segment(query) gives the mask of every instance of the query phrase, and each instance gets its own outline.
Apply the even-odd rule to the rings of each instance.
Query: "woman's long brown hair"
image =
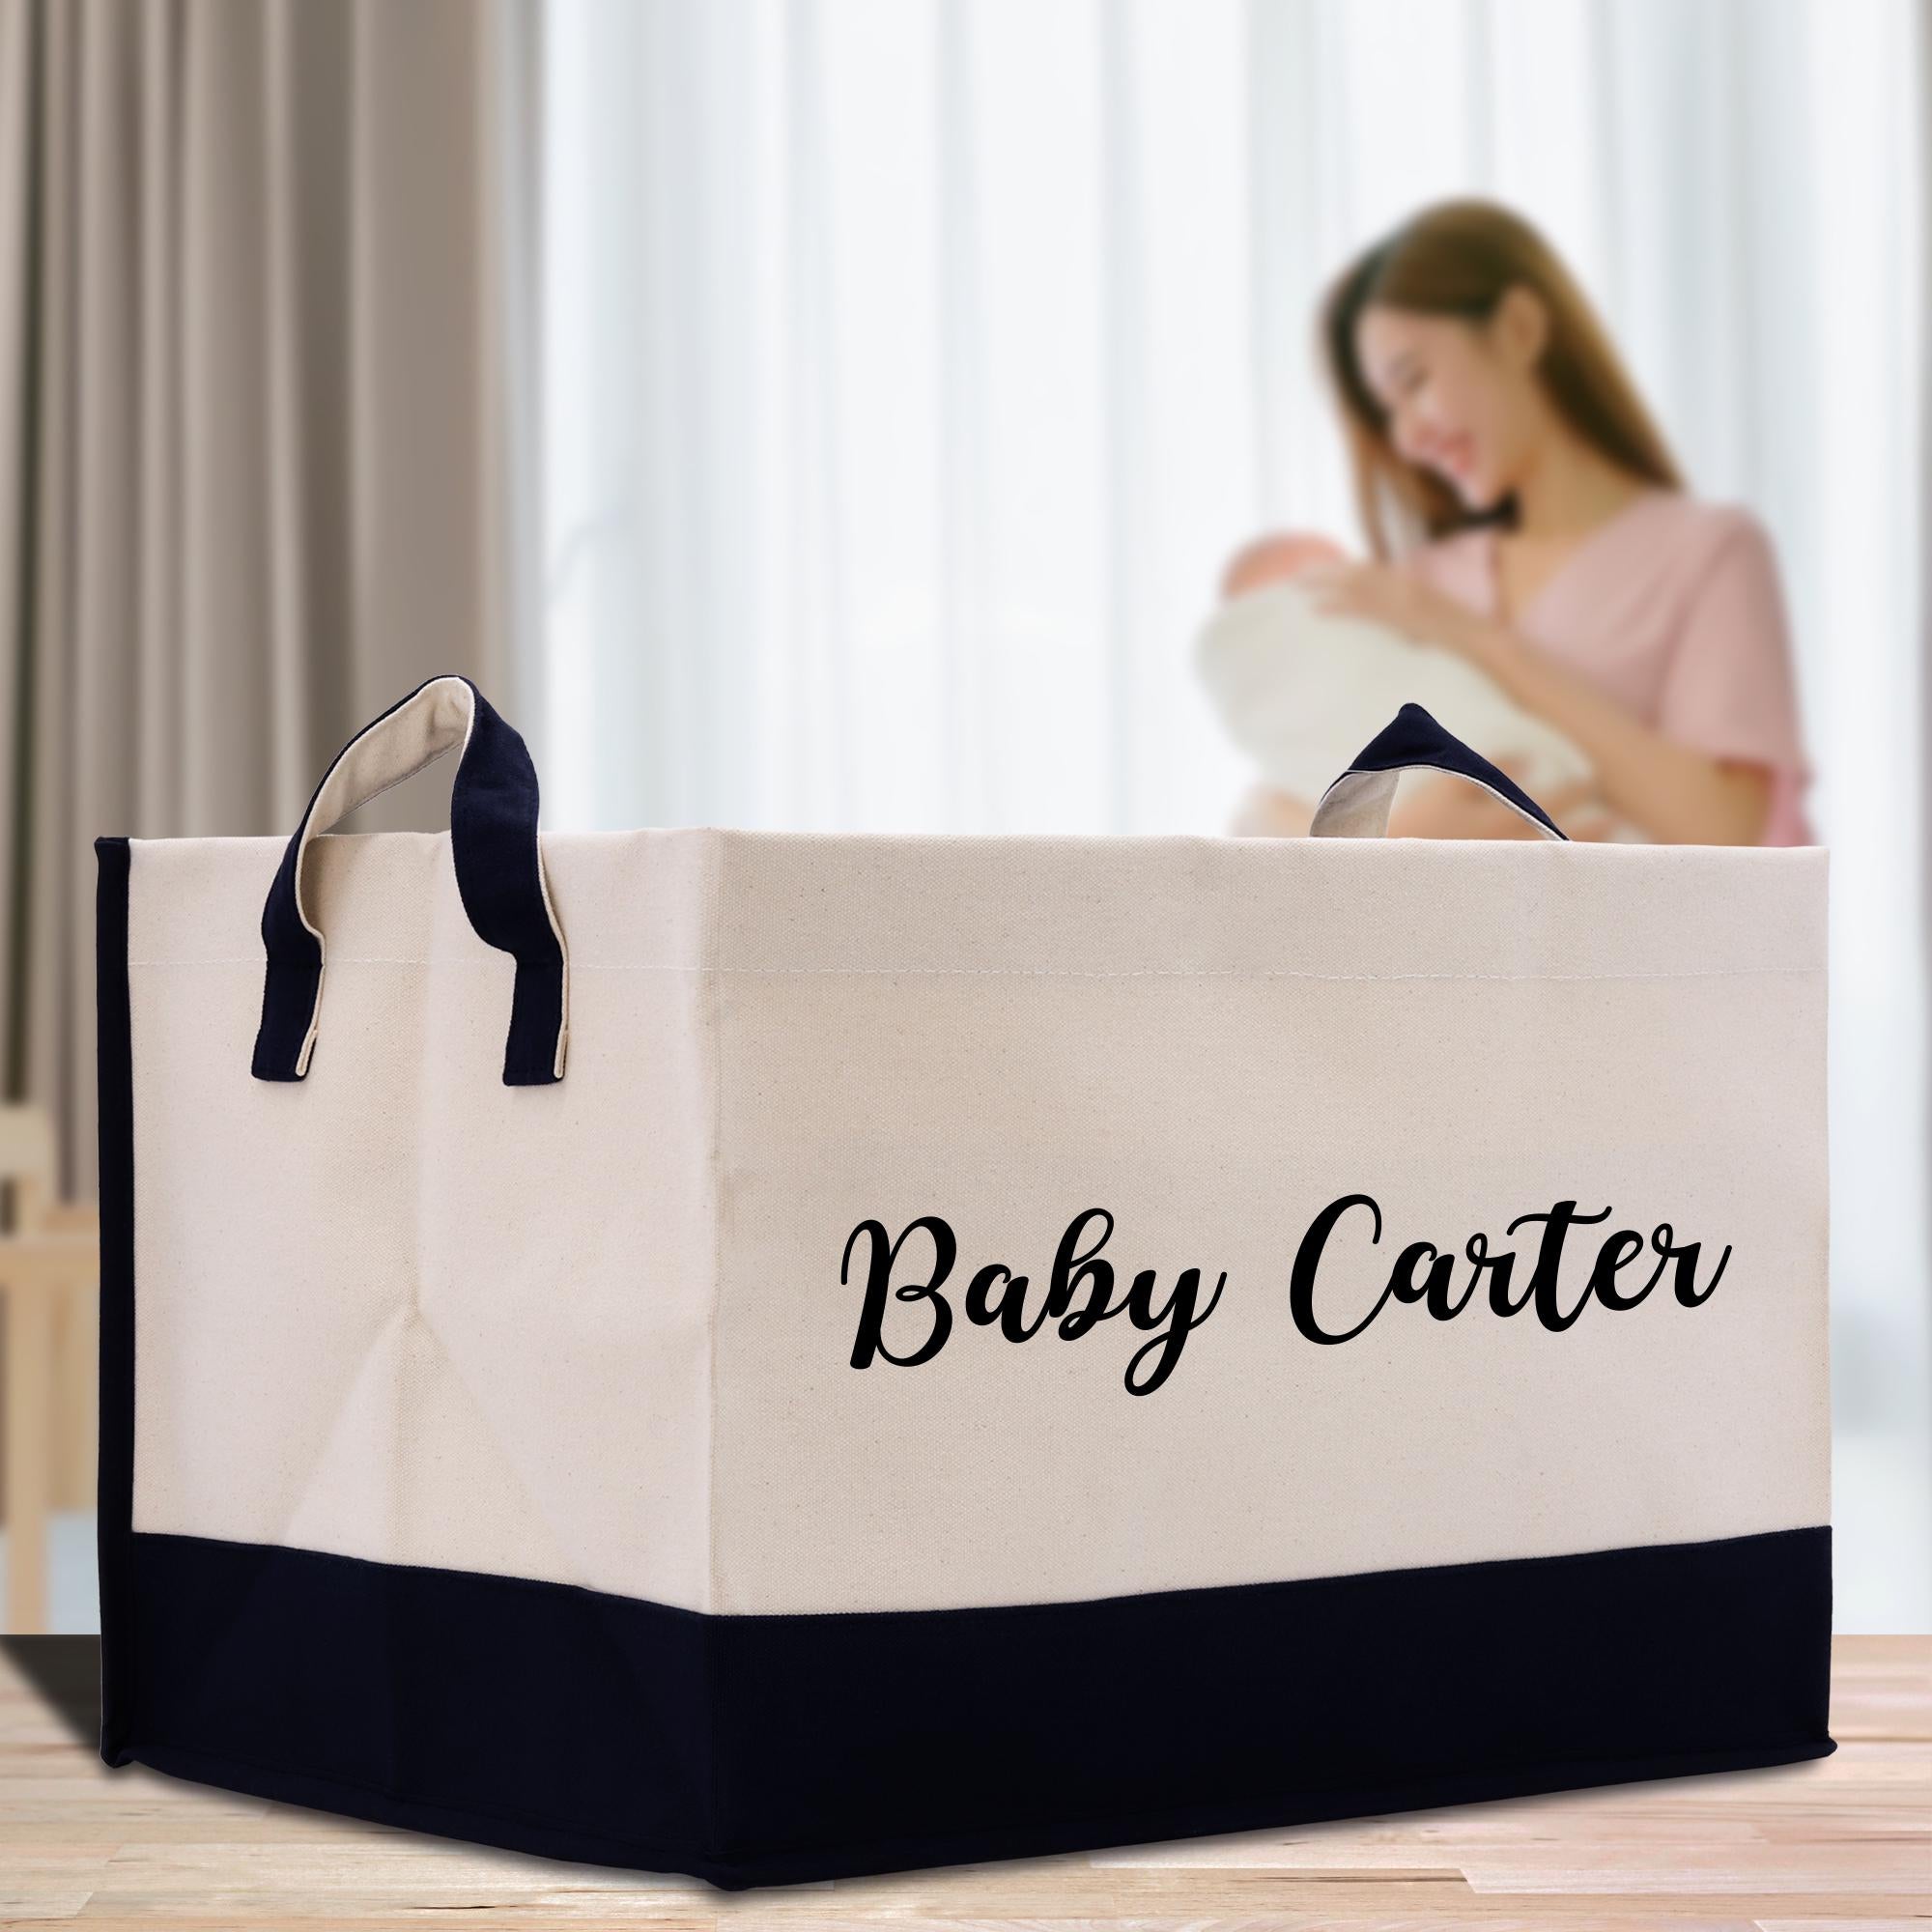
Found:
[[[1321,342],[1348,437],[1360,517],[1374,554],[1384,558],[1415,542],[1514,516],[1512,501],[1484,512],[1468,509],[1443,479],[1403,459],[1392,446],[1384,414],[1359,366],[1356,339],[1358,319],[1371,304],[1481,325],[1512,287],[1525,287],[1542,299],[1549,331],[1536,373],[1560,415],[1597,450],[1635,477],[1665,488],[1683,487],[1679,468],[1591,303],[1560,258],[1531,223],[1497,203],[1460,199],[1427,207],[1354,260],[1332,284],[1321,310]]]

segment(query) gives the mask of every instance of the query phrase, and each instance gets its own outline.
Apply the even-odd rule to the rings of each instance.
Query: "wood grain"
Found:
[[[1266,1927],[1271,1932],[1419,1932],[1432,1927],[1693,1932],[1820,1932],[1932,1923],[1932,1637],[1846,1636],[1834,1642],[1832,1758],[1778,1770],[1683,1779],[1107,1852],[724,1895],[688,1879],[578,1867],[437,1840],[187,1785],[134,1767],[110,1774],[95,1755],[99,1650],[93,1638],[11,1638],[0,1644],[0,1925],[227,1928],[422,1927],[461,1913],[463,1924],[517,1928],[646,1925],[680,1932],[766,1925],[803,1932],[879,1925],[905,1932],[1134,1928],[1134,1932]]]

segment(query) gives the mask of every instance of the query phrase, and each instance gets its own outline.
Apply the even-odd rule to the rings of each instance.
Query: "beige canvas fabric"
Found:
[[[135,1198],[135,1527],[563,1581],[714,1612],[878,1610],[1038,1602],[1709,1538],[1829,1522],[1824,850],[1338,838],[836,837],[699,830],[544,837],[549,891],[570,949],[570,1062],[556,1086],[506,1089],[499,1073],[513,966],[469,930],[443,834],[317,838],[305,877],[329,962],[312,1064],[300,1084],[249,1077],[264,969],[258,926],[279,839],[135,841],[129,893]],[[1392,1301],[1348,1342],[1312,1343],[1291,1319],[1290,1275],[1311,1222],[1351,1193],[1379,1206],[1342,1215],[1317,1275],[1332,1328],[1367,1314],[1406,1244],[1537,1251],[1516,1217],[1578,1203],[1560,1278],[1567,1309],[1615,1230],[1702,1243],[1695,1307],[1660,1286],[1631,1309],[1590,1303],[1562,1333],[1474,1299],[1451,1320]],[[1101,1255],[1164,1299],[1189,1267],[1218,1298],[1151,1394],[1125,1381],[1151,1332],[1119,1315],[1067,1341],[1049,1322],[1024,1342],[966,1320],[968,1280],[990,1263],[1029,1277],[1036,1310],[1067,1224],[1095,1207],[1114,1217]],[[866,1220],[893,1235],[938,1215],[957,1237],[947,1341],[920,1366],[851,1365],[866,1296]],[[931,1302],[894,1300],[881,1333],[903,1355],[930,1331]],[[934,1248],[922,1235],[901,1245],[894,1283],[924,1281]]]

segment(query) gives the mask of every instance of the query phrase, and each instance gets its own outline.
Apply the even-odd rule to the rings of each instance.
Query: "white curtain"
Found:
[[[1309,326],[1317,290],[1350,251],[1423,201],[1470,189],[1504,196],[1546,227],[1596,294],[1703,494],[1752,503],[1779,539],[1798,635],[1819,833],[1834,849],[1833,1211],[1840,1627],[1903,1630],[1932,1626],[1925,995],[1921,942],[1923,701],[1918,652],[1920,80],[1911,0],[557,0],[549,16],[543,179],[544,656],[547,822],[963,831],[1218,831],[1245,776],[1191,683],[1185,648],[1226,553],[1259,526],[1296,524],[1350,534],[1338,440],[1314,373]]]

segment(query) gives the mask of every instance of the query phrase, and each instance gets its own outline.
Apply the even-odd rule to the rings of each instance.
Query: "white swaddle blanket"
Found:
[[[1448,648],[1415,643],[1383,625],[1320,611],[1306,585],[1283,581],[1248,592],[1222,605],[1198,632],[1194,665],[1233,740],[1255,760],[1265,780],[1289,794],[1310,804],[1406,702],[1416,702],[1486,758],[1522,758],[1517,781],[1535,798],[1592,775],[1591,762],[1568,736],[1518,706],[1481,670]]]

